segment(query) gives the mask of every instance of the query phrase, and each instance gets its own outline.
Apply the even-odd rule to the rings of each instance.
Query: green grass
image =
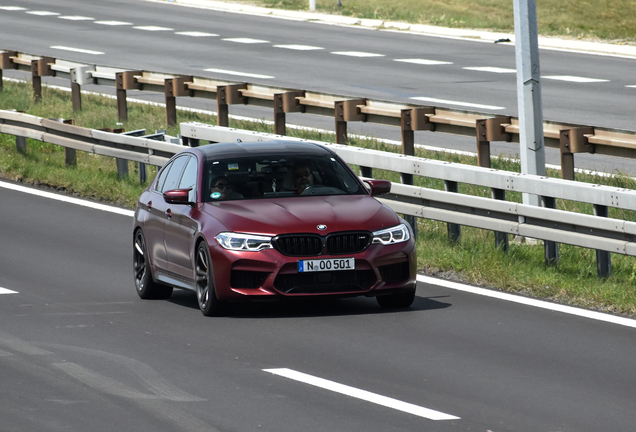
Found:
[[[448,241],[446,223],[419,219],[418,264],[420,269],[428,274],[456,279],[497,289],[630,316],[636,316],[636,271],[634,258],[612,254],[612,277],[597,279],[595,251],[560,244],[560,263],[555,266],[545,266],[543,247],[517,243],[511,238],[509,253],[495,249],[494,233],[463,226],[461,240],[455,243]],[[118,179],[115,159],[77,152],[77,167],[65,167],[64,148],[28,139],[26,155],[18,153],[14,136],[0,135],[0,177],[28,184],[50,187],[71,194],[132,208],[145,185],[138,185],[137,163],[129,163],[130,178]],[[118,128],[116,103],[113,99],[83,95],[83,112],[73,112],[69,93],[44,87],[42,103],[33,103],[29,84],[6,82],[0,98],[0,109],[14,109],[45,118],[73,118],[78,126],[93,128]],[[177,127],[167,128],[164,107],[128,103],[129,120],[122,126],[127,130],[146,129],[151,132],[157,129],[167,129],[169,135],[178,135]],[[577,180],[636,190],[636,182],[630,177],[618,174],[610,178],[577,174]],[[422,150],[417,148],[416,156],[472,165],[476,165],[476,158]],[[400,148],[372,139],[352,138],[349,144],[396,153]],[[178,122],[193,121],[216,124],[216,117],[179,110]],[[238,122],[231,120],[231,127],[273,133],[273,126],[262,122]],[[334,134],[295,130],[291,129],[289,135],[329,142],[334,142]],[[559,209],[592,214],[592,205],[560,200],[556,203]],[[520,172],[519,162],[494,157],[492,168]],[[490,197],[490,189],[461,183],[459,192]],[[415,185],[443,190],[443,181],[431,178],[415,177]],[[636,221],[636,211],[610,209],[610,217]],[[399,182],[399,174],[375,169],[373,176]],[[522,201],[519,193],[507,193],[507,199],[516,202]],[[148,176],[151,181],[157,170],[151,168]],[[550,171],[549,176],[558,177],[558,172]]]
[[[506,32],[514,32],[513,0],[341,0],[342,7],[337,7],[337,0],[316,0],[317,11],[361,18],[376,19],[462,28],[489,29]],[[577,38],[609,40],[623,42],[636,42],[636,2],[629,0],[597,0],[591,1],[569,0],[536,0],[539,33],[543,35],[562,36]],[[248,3],[268,7],[295,10],[308,10],[309,0],[253,0]]]

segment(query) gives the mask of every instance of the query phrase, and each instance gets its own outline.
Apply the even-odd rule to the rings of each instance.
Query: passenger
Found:
[[[242,194],[232,191],[232,186],[229,180],[226,176],[221,175],[213,178],[210,184],[210,197],[215,200],[238,199],[244,198]]]
[[[294,167],[293,173],[293,182],[296,194],[299,195],[308,187],[314,184],[314,178],[311,170],[308,165],[304,164],[299,164]]]

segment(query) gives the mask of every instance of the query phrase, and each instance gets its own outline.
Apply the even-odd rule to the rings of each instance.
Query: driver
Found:
[[[308,165],[304,164],[296,165],[293,171],[293,182],[296,194],[299,195],[308,187],[314,184],[314,178],[312,173]]]

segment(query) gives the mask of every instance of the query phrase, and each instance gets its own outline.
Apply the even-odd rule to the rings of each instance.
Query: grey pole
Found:
[[[546,175],[541,91],[540,82],[540,67],[538,45],[538,32],[535,0],[514,0],[515,47],[516,53],[518,113],[520,128],[520,148],[521,170],[523,174]],[[523,193],[523,204],[540,205],[539,196]]]

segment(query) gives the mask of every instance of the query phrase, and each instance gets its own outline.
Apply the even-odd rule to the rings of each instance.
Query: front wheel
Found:
[[[154,281],[152,276],[145,238],[142,231],[140,229],[135,232],[134,238],[133,259],[134,279],[137,293],[141,299],[168,299],[171,295],[174,288],[161,284]]]
[[[221,314],[223,307],[222,303],[216,296],[213,277],[212,266],[208,247],[205,242],[201,242],[197,249],[195,261],[196,265],[196,292],[199,307],[204,316],[217,316]]]
[[[414,301],[415,297],[416,289],[415,288],[404,291],[397,291],[391,294],[387,295],[377,296],[376,299],[381,308],[387,309],[392,308],[407,308],[411,306]]]

